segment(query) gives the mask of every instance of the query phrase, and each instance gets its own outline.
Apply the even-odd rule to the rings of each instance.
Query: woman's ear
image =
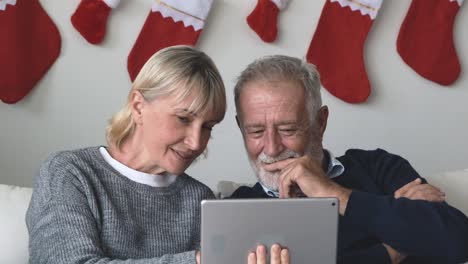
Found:
[[[137,125],[142,123],[142,117],[143,109],[145,105],[146,102],[142,95],[139,91],[132,91],[130,98],[130,109],[132,114],[132,118]]]

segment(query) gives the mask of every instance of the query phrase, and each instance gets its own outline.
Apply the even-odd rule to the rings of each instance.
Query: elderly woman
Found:
[[[223,119],[226,108],[225,90],[221,76],[211,59],[204,53],[186,46],[176,46],[161,50],[150,58],[139,73],[128,96],[127,104],[111,120],[107,130],[108,147],[98,146],[52,154],[42,166],[36,179],[33,195],[26,217],[30,238],[30,263],[195,263],[200,233],[200,201],[215,198],[208,187],[184,173],[191,163],[204,152],[214,126]]]

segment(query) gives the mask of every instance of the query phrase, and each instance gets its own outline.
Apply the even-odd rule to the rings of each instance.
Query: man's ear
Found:
[[[137,124],[141,124],[142,120],[142,116],[143,108],[144,107],[146,102],[142,95],[139,91],[132,91],[130,99],[130,108],[134,122]]]
[[[325,105],[326,106],[322,106],[319,110],[316,117],[316,121],[318,125],[318,131],[321,139],[323,139],[324,134],[327,126],[328,117],[329,113],[328,107]]]

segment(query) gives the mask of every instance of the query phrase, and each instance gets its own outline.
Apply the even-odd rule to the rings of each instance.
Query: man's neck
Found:
[[[330,156],[328,152],[324,150],[322,150],[322,162],[321,162],[322,164],[322,168],[325,173],[327,173],[329,166],[330,160]]]

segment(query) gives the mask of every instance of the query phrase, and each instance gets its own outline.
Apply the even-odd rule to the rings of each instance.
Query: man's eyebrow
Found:
[[[297,126],[298,124],[298,122],[294,121],[282,121],[275,124],[273,125],[277,126],[292,125]],[[253,123],[249,124],[245,124],[244,127],[247,128],[254,128],[265,127],[265,125],[260,123]]]
[[[254,123],[250,124],[245,124],[244,127],[247,128],[256,128],[265,127],[265,125],[258,123]]]
[[[292,120],[290,121],[282,121],[275,124],[276,126],[291,125],[298,125],[298,122],[296,121],[292,121]]]

